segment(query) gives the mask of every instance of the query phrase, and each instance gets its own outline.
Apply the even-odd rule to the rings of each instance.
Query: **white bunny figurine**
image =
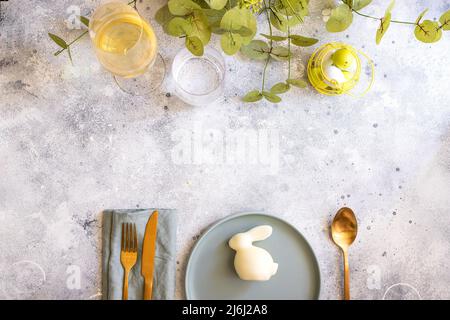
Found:
[[[268,225],[263,225],[252,228],[246,232],[235,234],[229,241],[229,246],[236,251],[234,262],[235,269],[239,277],[243,280],[268,281],[277,271],[279,265],[274,262],[272,256],[264,249],[254,246],[251,242],[264,240],[272,234],[272,227]]]

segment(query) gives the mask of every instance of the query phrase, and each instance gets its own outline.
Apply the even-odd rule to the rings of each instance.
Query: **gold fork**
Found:
[[[138,248],[137,240],[136,227],[134,223],[122,223],[121,251],[120,260],[125,272],[124,276],[123,291],[123,300],[128,300],[128,283],[129,273],[136,263],[137,259],[137,246]]]

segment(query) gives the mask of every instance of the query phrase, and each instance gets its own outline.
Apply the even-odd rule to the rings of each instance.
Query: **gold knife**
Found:
[[[144,278],[144,300],[151,300],[152,298],[153,277],[154,269],[154,262],[156,243],[157,227],[158,215],[158,211],[155,210],[150,217],[147,223],[144,236],[142,252],[141,273]]]

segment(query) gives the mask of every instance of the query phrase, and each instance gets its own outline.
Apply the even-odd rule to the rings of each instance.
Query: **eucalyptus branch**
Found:
[[[287,16],[287,32],[288,50],[288,79],[292,78],[291,77],[291,44],[290,31],[289,20],[289,16]]]
[[[263,71],[262,80],[262,86],[261,91],[264,91],[265,89],[265,85],[266,71],[271,58],[270,52],[271,54],[273,47],[273,40],[271,39],[269,41],[269,53],[266,59]],[[264,10],[266,14],[266,18],[268,23],[269,29],[269,34],[271,38],[273,35],[273,32],[270,20],[269,14],[268,14],[266,1],[265,0],[263,1],[264,5]]]
[[[341,0],[342,3],[333,9],[329,18],[326,23],[326,27],[329,32],[341,32],[347,29],[352,23],[354,14],[355,15],[378,21],[379,21],[379,25],[376,31],[376,44],[380,44],[383,37],[386,33],[390,25],[395,24],[401,24],[411,26],[413,26],[413,32],[416,39],[425,43],[433,43],[438,41],[441,39],[443,31],[449,30],[450,14],[450,10],[443,13],[438,20],[423,19],[428,10],[426,9],[420,13],[418,17],[413,21],[395,20],[391,19],[395,2],[392,0],[388,7],[386,9],[383,16],[379,17],[363,13],[359,11],[369,5],[373,1],[369,0]]]
[[[85,36],[89,31],[87,30],[82,33],[76,38],[69,43],[67,43],[67,47],[55,52],[54,55],[57,56],[66,50],[68,50],[69,53],[70,51],[70,46],[72,45],[79,40]]]
[[[350,9],[356,14],[360,16],[376,20],[382,20],[383,18],[371,16],[366,14],[364,14],[352,8]],[[404,21],[396,20],[392,20],[389,22],[393,23],[402,24],[413,25],[417,25],[417,23],[415,22]]]

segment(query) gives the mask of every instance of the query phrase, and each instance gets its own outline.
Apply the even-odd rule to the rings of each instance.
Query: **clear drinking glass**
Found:
[[[219,98],[223,96],[224,88],[225,64],[223,57],[220,52],[211,47],[205,47],[203,56],[194,56],[185,48],[180,51],[176,56],[172,65],[172,75],[175,86],[175,92],[178,97],[187,103],[196,106],[209,104],[215,101]]]
[[[111,2],[102,5],[96,9],[90,20],[89,31],[91,39],[95,49],[96,55],[100,63],[109,71],[113,74],[117,83],[121,89],[128,93],[135,95],[145,95],[158,88],[164,80],[165,72],[165,65],[163,59],[158,53],[158,49],[156,36],[152,27],[146,20],[142,18],[136,10],[127,4],[119,2]]]

